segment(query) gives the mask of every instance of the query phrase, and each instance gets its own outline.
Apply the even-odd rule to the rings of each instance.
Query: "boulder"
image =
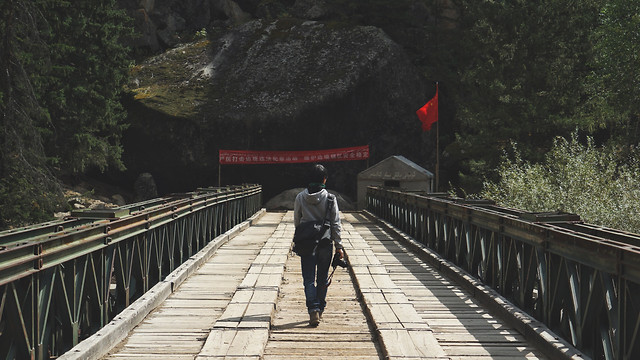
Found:
[[[179,46],[147,60],[133,69],[129,88],[132,95],[128,108],[132,124],[125,136],[125,162],[132,174],[150,169],[165,192],[182,191],[218,183],[218,149],[286,150],[308,150],[370,145],[372,164],[394,154],[404,154],[416,159],[425,159],[433,146],[425,146],[415,112],[425,101],[422,77],[403,50],[379,28],[287,18],[274,21],[254,20],[232,28],[211,31],[206,38]],[[222,169],[223,185],[247,182],[264,184],[265,199],[300,184],[299,167],[236,166]],[[367,167],[364,161],[331,163],[331,188],[354,196],[356,174]]]
[[[111,202],[117,205],[118,206],[122,206],[126,205],[126,201],[124,197],[122,195],[118,194],[115,194],[111,196]]]
[[[153,199],[158,197],[157,187],[155,181],[153,177],[150,173],[143,173],[139,175],[134,184],[135,196],[135,201],[138,202]]]

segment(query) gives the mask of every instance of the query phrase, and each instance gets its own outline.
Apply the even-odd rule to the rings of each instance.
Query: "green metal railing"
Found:
[[[431,194],[406,193],[378,188],[368,188],[367,209],[463,269],[475,278],[492,288],[593,359],[640,359],[640,236],[615,230],[583,223],[578,216],[564,213],[528,213],[496,206],[491,202],[479,200],[469,201]]]
[[[115,316],[217,236],[225,232],[257,212],[262,204],[261,188],[258,184],[231,187],[200,189],[194,193],[178,194],[116,209],[95,210],[73,213],[68,219],[0,233],[0,359],[44,359],[55,358],[104,326]]]

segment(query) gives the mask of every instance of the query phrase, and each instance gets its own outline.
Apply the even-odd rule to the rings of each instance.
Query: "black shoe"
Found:
[[[320,319],[320,315],[319,311],[313,311],[310,313],[310,317],[309,324],[311,327],[316,327],[319,325]]]

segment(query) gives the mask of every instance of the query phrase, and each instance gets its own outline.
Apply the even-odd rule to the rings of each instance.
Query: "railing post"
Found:
[[[117,209],[74,212],[73,218],[0,233],[0,359],[45,359],[56,357],[109,322],[118,311],[123,309],[195,252],[218,235],[250,216],[253,209],[258,210],[261,203],[261,188],[257,186],[244,186],[222,191],[207,191],[185,195],[179,194]]]
[[[376,188],[368,188],[366,202],[368,210],[406,233],[447,259],[452,261],[538,319],[592,357],[611,359],[632,359],[640,357],[640,295],[640,236],[583,224],[577,215],[554,213],[531,214],[512,209],[504,209],[484,200],[474,200],[458,204],[457,200],[438,195],[426,196]]]

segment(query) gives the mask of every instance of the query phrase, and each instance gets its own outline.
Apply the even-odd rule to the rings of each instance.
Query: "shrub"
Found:
[[[556,138],[551,151],[547,153],[542,163],[534,164],[523,161],[514,143],[514,155],[505,155],[499,169],[499,180],[495,182],[485,182],[482,197],[493,199],[500,205],[533,212],[562,211],[578,214],[586,222],[632,232],[640,233],[640,190],[637,185],[640,181],[640,168],[634,158],[622,159],[613,150],[596,147],[592,138],[587,138],[586,143],[580,143],[577,134],[573,134],[569,140],[561,137]]]

